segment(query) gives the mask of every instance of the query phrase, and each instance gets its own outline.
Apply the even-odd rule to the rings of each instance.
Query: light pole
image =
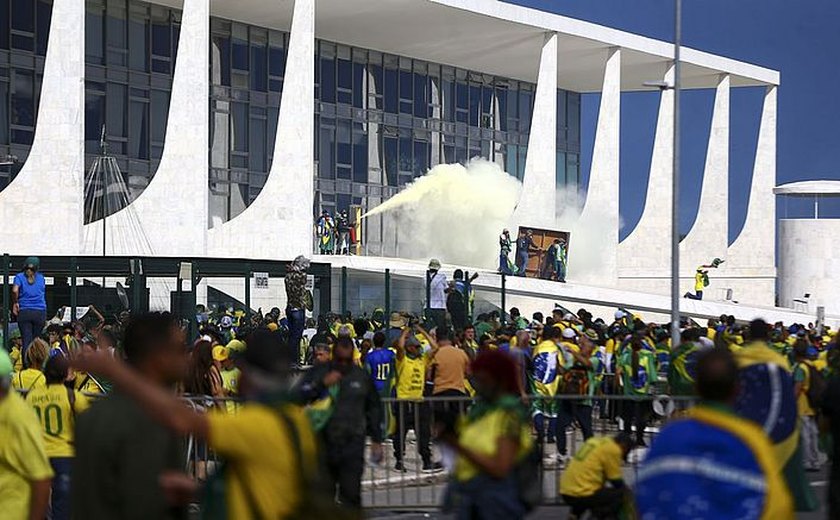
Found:
[[[679,209],[680,157],[680,112],[681,66],[680,54],[681,46],[681,32],[682,0],[675,0],[674,35],[674,77],[673,84],[663,81],[655,81],[643,82],[644,86],[659,88],[663,91],[673,89],[674,93],[672,140],[672,196],[671,219],[671,309],[670,318],[671,348],[678,346],[680,341],[680,299],[679,276]]]

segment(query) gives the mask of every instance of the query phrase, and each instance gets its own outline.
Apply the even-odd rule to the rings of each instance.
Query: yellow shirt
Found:
[[[87,373],[81,372],[77,372],[74,381],[74,388],[80,392],[94,394],[102,394],[103,392],[102,388],[97,383],[91,375],[90,377]]]
[[[705,286],[703,273],[699,272],[698,271],[695,275],[695,292],[700,292],[704,291]]]
[[[222,388],[227,391],[227,396],[232,398],[238,396],[238,391],[240,372],[239,368],[233,368],[229,370],[221,370],[220,372],[222,380]],[[226,401],[225,405],[229,413],[234,413],[237,411],[238,403],[231,401]]]
[[[519,448],[518,457],[523,456],[531,447],[533,440],[530,434],[530,426],[522,421],[516,416],[516,411],[499,409],[487,413],[473,422],[462,424],[459,433],[459,442],[473,451],[479,454],[491,456],[496,454],[499,438],[519,436]],[[479,470],[463,456],[459,455],[456,460],[454,473],[457,480],[463,482],[470,480],[479,474]]]
[[[9,354],[11,359],[13,363],[13,372],[20,372],[23,368],[22,360],[21,355],[20,348],[16,346],[13,346]]]
[[[611,437],[591,437],[581,447],[570,462],[567,468],[562,472],[559,489],[560,494],[575,497],[590,496],[602,488],[607,480],[617,480],[622,478],[621,467],[623,457],[621,448]]]
[[[426,356],[422,355],[413,359],[406,355],[401,360],[397,358],[396,365],[396,378],[397,382],[396,387],[396,394],[398,399],[422,399],[425,381],[426,361]]]
[[[43,387],[46,385],[44,375],[40,370],[32,368],[27,368],[13,375],[12,384],[15,389],[21,391],[29,391],[38,387]]]
[[[229,476],[226,480],[226,498],[229,518],[244,520],[255,518],[284,518],[290,515],[298,505],[301,495],[302,478],[298,470],[298,454],[286,425],[275,410],[260,404],[248,403],[241,406],[237,414],[215,412],[208,415],[209,427],[209,445],[230,464]],[[314,434],[303,408],[292,405],[284,405],[283,410],[296,427],[305,459],[302,467],[315,468],[316,454]],[[250,503],[258,510],[253,515]]]
[[[49,457],[74,457],[74,432],[76,415],[86,410],[89,406],[89,402],[86,396],[75,390],[75,403],[71,406],[67,387],[59,383],[36,388],[27,394],[26,402],[33,407],[40,422],[46,452]]]
[[[30,499],[30,483],[51,478],[53,473],[45,451],[43,440],[37,418],[19,395],[15,392],[10,392],[4,399],[0,400],[0,471],[0,511],[3,518],[16,519],[28,518]]]
[[[807,394],[810,388],[811,380],[811,375],[808,366],[813,364],[809,361],[805,361],[794,365],[794,381],[802,384],[802,391],[797,397],[797,408],[799,416],[812,416],[816,415],[808,400]]]

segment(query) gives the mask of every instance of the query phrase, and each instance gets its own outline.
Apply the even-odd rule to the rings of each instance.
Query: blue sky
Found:
[[[840,66],[840,1],[830,0],[683,0],[683,44],[692,47],[779,70],[781,75],[778,103],[778,144],[777,183],[814,179],[840,179]],[[643,210],[658,99],[656,93],[630,93],[623,95],[621,121],[622,125],[620,211],[625,224],[621,234],[622,239],[639,219]],[[673,40],[673,0],[507,0],[514,3],[570,16],[668,41]],[[730,242],[738,235],[745,218],[760,114],[763,88],[732,89],[731,96],[730,195]],[[697,212],[714,92],[703,90],[685,92],[682,104],[681,233],[689,230]],[[599,100],[599,95],[586,95],[583,100],[582,117],[583,150],[582,167],[585,185],[587,180]],[[780,198],[777,213],[781,216],[809,216],[813,201],[788,201],[787,206]],[[840,200],[821,205],[821,214],[840,218]]]

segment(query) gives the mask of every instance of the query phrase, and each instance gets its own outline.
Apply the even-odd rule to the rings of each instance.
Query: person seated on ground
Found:
[[[734,355],[726,349],[715,348],[698,355],[696,370],[696,390],[702,403],[690,410],[685,418],[671,421],[655,439],[638,475],[634,491],[639,517],[651,520],[681,518],[732,519],[794,519],[791,494],[782,477],[780,461],[774,457],[772,442],[758,424],[735,414],[734,407],[739,389],[739,372]]]
[[[571,508],[570,520],[579,518],[590,510],[597,519],[617,518],[624,503],[627,491],[622,476],[621,465],[634,444],[630,436],[624,433],[620,433],[614,437],[592,437],[585,442],[569,462],[561,477],[559,491],[563,499]]]

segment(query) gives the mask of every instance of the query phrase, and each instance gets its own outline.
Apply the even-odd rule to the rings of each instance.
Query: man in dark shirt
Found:
[[[527,232],[520,235],[516,243],[516,258],[517,276],[525,276],[529,258],[531,254],[536,248],[536,246],[533,240],[533,231],[529,230]]]
[[[75,435],[76,456],[74,463],[71,489],[72,517],[89,520],[132,519],[187,519],[187,504],[168,499],[168,490],[162,487],[161,481],[184,480],[185,450],[182,440],[146,415],[135,401],[117,393],[93,404],[87,412],[78,416]],[[185,372],[187,360],[183,334],[173,316],[167,313],[151,313],[132,318],[126,330],[124,349],[128,363],[147,380],[166,388],[180,379]]]
[[[833,455],[828,488],[828,518],[840,518],[840,353],[836,348],[828,351],[829,368],[831,374],[828,379],[826,389],[823,395],[822,405],[820,409],[822,413],[822,422],[821,427],[822,433],[831,433],[833,443],[832,448]]]
[[[351,507],[361,508],[361,482],[364,466],[365,435],[371,437],[371,459],[376,463],[381,462],[383,455],[382,443],[383,439],[382,423],[383,409],[380,397],[367,372],[353,362],[354,345],[350,338],[340,336],[333,348],[333,359],[330,363],[313,367],[298,389],[299,396],[305,402],[313,402],[328,393],[334,397],[332,414],[321,432],[326,452],[328,470],[337,487],[341,503]],[[330,387],[337,387],[337,391],[330,391]]]

